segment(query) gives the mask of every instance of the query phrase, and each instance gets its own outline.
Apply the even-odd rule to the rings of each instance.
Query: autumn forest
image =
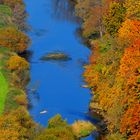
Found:
[[[82,91],[88,92],[85,98],[86,101],[90,99],[89,103],[84,104],[89,104],[85,114],[85,107],[80,110],[84,110],[80,115],[75,110],[73,111],[77,116],[71,115],[67,113],[69,111],[54,111],[45,121],[46,127],[42,126],[41,117],[36,115],[37,120],[33,115],[29,108],[31,103],[29,94],[34,96],[36,89],[30,88],[30,93],[27,87],[32,79],[32,74],[34,66],[36,62],[31,63],[25,55],[28,51],[30,46],[35,44],[33,40],[34,36],[30,36],[31,28],[27,21],[30,17],[30,13],[26,12],[26,0],[0,0],[0,140],[83,140],[90,140],[94,139],[109,140],[140,140],[140,0],[65,0],[70,6],[74,14],[74,18],[78,19],[78,23],[79,28],[75,27],[75,22],[64,23],[67,29],[74,30],[78,30],[82,39],[82,43],[86,46],[87,51],[84,57],[88,56],[88,62],[84,62],[80,68],[80,72],[72,67],[73,73],[78,71],[78,79],[80,74],[83,79],[84,84],[82,87]],[[51,59],[53,67],[59,60],[59,65],[66,65],[71,62],[75,63],[71,55],[69,56],[62,52],[54,52],[44,57],[44,61],[40,63],[44,68],[50,66],[45,63],[48,63]],[[78,98],[77,100],[71,101],[70,107],[75,104],[74,108],[84,102],[83,95],[79,94],[79,96],[72,95],[73,97],[66,95],[69,99]],[[60,86],[67,91],[67,85],[61,85],[61,81],[63,81],[63,75],[61,79],[56,78],[53,82],[58,79],[58,87]],[[105,124],[105,130],[103,130],[97,121],[95,116],[99,116],[98,121]],[[40,115],[49,115],[48,110],[39,110]],[[81,82],[78,86],[78,90],[70,94],[78,94],[81,90]],[[54,42],[58,40],[60,41],[58,36],[52,40],[47,36],[48,40]],[[67,37],[65,33],[66,43],[71,32],[67,32]],[[38,64],[37,68],[41,69],[36,72],[43,71],[42,67]],[[36,33],[41,39],[44,33]],[[70,40],[73,47],[77,48],[76,44]],[[62,69],[57,68],[54,72],[58,73]],[[34,7],[33,0],[28,0],[30,5],[31,2]],[[38,46],[45,53],[44,47]],[[63,21],[57,21],[57,25],[53,25],[57,26]],[[64,101],[60,101],[66,104],[65,109],[68,105]],[[62,117],[66,115],[70,116],[68,118]],[[74,122],[69,122],[70,117]],[[48,77],[53,76],[45,73]],[[78,54],[76,52],[73,54],[81,55],[85,54]],[[60,3],[56,0],[51,0],[55,2]],[[51,21],[56,21],[51,17]],[[53,104],[55,105],[55,98],[54,98]],[[56,105],[57,110],[60,105]],[[81,52],[85,50],[81,48]],[[83,68],[82,75],[81,72],[82,67]],[[47,96],[43,95],[43,99]],[[68,85],[71,85],[70,80]],[[56,100],[60,99],[57,96]],[[46,0],[39,0],[44,2]],[[46,48],[50,46],[47,44]],[[34,46],[32,50],[36,49]],[[58,30],[55,31],[56,35]],[[66,74],[63,70],[62,73]],[[49,17],[47,22],[49,23]],[[48,100],[45,100],[46,104]],[[67,75],[71,78],[72,76]]]

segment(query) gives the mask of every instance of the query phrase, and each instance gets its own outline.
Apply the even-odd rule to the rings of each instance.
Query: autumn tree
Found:
[[[140,17],[140,1],[138,0],[125,0],[124,6],[126,9],[126,14],[127,18],[134,19],[138,19],[139,21]]]
[[[29,68],[29,63],[23,58],[17,55],[13,56],[12,55],[8,61],[7,60],[7,65],[8,69],[13,70],[25,70]]]
[[[132,20],[128,19],[122,23],[122,27],[118,30],[118,37],[120,41],[124,44],[130,44],[134,42],[135,40],[140,38],[140,31],[139,33],[140,29],[140,21],[138,20]]]
[[[126,134],[128,138],[128,140],[133,140],[131,139],[138,140],[140,139],[140,124],[139,126],[140,122],[140,104],[136,104],[134,105],[129,107],[129,108],[124,114],[121,120],[121,128],[120,130],[121,132]]]
[[[99,32],[101,38],[102,36],[104,31],[103,24],[103,7],[99,5],[100,6],[97,6],[91,9],[89,13],[90,16],[86,19],[83,25],[83,35],[86,37],[88,37],[92,35],[93,34],[95,34]]]
[[[29,67],[29,63],[23,58],[16,55],[15,56],[11,56],[7,62],[7,67],[11,72],[11,77],[10,75],[11,79],[10,77],[11,85],[12,83],[15,87],[23,89],[22,88],[28,83],[29,79],[29,70],[28,72]],[[18,99],[18,102],[21,98],[20,96]]]
[[[13,27],[8,27],[0,29],[0,46],[6,47],[13,51],[18,52],[23,52],[26,48],[27,50],[27,48],[29,44],[29,39],[27,35],[25,33],[21,32],[15,28]]]
[[[54,140],[58,139],[56,140],[76,140],[76,139],[72,131],[72,130],[71,126],[68,125],[66,121],[62,119],[61,115],[58,114],[52,118],[48,121],[48,127],[44,130],[39,133],[41,134],[39,134],[33,139],[38,140],[50,140],[48,139],[53,140],[54,138]]]
[[[13,13],[10,7],[5,5],[0,5],[0,18],[1,16],[0,21],[0,28],[2,28],[6,26],[8,26],[12,24],[12,21]]]
[[[110,133],[108,139],[120,139],[124,140],[127,139],[132,140],[132,139],[136,140],[140,139],[139,117],[140,115],[139,109],[140,105],[139,103],[140,99],[140,36],[139,5],[139,1],[127,0],[115,0],[109,2],[109,9],[103,5],[103,1],[79,0],[78,3],[79,16],[81,16],[83,20],[83,32],[86,37],[90,37],[90,41],[92,50],[92,54],[90,57],[90,64],[85,66],[84,78],[87,83],[86,87],[90,88],[92,93],[94,94],[91,101],[90,106],[91,111],[95,112],[105,118],[107,123],[107,127]],[[101,24],[102,22],[104,29],[104,25],[107,31],[100,39],[93,39],[92,36],[95,32],[99,32],[98,28]],[[97,22],[100,16],[101,22]],[[96,22],[99,23],[96,27]],[[104,24],[103,23],[104,18]]]
[[[103,20],[103,16],[106,12],[108,8],[109,4],[111,1],[112,0],[107,0],[103,1],[99,0],[100,1],[96,0],[95,1],[89,0],[81,0],[83,1],[78,1],[78,4],[76,6],[76,14],[80,17],[81,17],[84,22],[83,25],[83,35],[86,37],[91,37],[93,35],[99,34],[99,35],[101,38],[104,32]]]
[[[36,125],[32,120],[25,108],[20,108],[14,111],[12,111],[8,114],[7,114],[0,116],[0,139],[3,140],[16,140],[20,139],[25,140],[30,139],[30,138],[33,133],[35,129]]]
[[[129,82],[131,82],[132,79],[133,81],[137,82],[139,77],[140,60],[140,39],[138,40],[136,40],[130,47],[126,48],[123,56],[121,59],[120,64],[119,75],[125,79]]]
[[[104,17],[104,24],[107,31],[109,33],[112,35],[113,35],[117,32],[120,27],[122,23],[125,19],[125,8],[124,8],[122,3],[116,2],[112,2],[110,5],[109,12],[107,12],[107,13]]]
[[[80,17],[81,17],[81,19],[85,20],[89,17],[87,16],[91,16],[89,14],[90,9],[95,5],[95,1],[87,0],[80,0],[82,1],[78,0],[77,4],[76,5],[76,15]]]
[[[140,71],[139,73],[140,65],[140,40],[136,40],[130,47],[126,48],[123,56],[120,62],[120,68],[118,74],[119,77],[123,78],[123,90],[125,93],[125,99],[121,101],[126,105],[129,106],[132,104],[138,103],[139,98],[140,86],[139,82],[140,76]]]

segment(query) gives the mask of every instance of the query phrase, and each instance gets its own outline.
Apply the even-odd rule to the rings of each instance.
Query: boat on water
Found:
[[[40,114],[45,114],[49,111],[45,110],[43,111],[41,111]]]

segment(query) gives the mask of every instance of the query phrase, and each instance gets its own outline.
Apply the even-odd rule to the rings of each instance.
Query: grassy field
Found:
[[[4,71],[6,70],[3,69],[5,64],[5,62],[7,55],[6,56],[7,49],[0,47],[0,115],[3,113],[5,105],[5,101],[7,96],[8,90],[8,82],[5,76],[4,75]]]
[[[0,113],[1,115],[4,110],[5,102],[8,90],[8,83],[1,71],[0,69]]]

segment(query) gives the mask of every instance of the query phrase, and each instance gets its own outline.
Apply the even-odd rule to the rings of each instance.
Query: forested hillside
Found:
[[[81,31],[82,29],[82,35],[88,43],[92,52],[92,53],[89,59],[89,64],[84,65],[85,70],[83,76],[87,85],[85,86],[91,89],[92,98],[90,103],[89,110],[97,113],[104,118],[104,121],[107,125],[107,133],[103,138],[107,140],[140,140],[140,61],[140,0],[72,0],[75,4],[75,15],[81,18],[82,22]],[[20,56],[30,46],[31,41],[25,31],[29,28],[26,22],[27,15],[26,11],[26,7],[23,0],[0,0],[0,140],[76,140],[89,135],[92,131],[97,129],[89,122],[81,121],[75,121],[75,124],[70,125],[58,114],[49,120],[47,128],[42,127],[33,121],[28,111],[28,101],[26,91],[26,87],[30,79],[29,69],[30,71],[30,65],[26,59]]]
[[[23,52],[27,48],[29,47],[30,40],[26,34],[22,31],[27,27],[25,20],[26,19],[25,6],[22,0],[0,0],[0,139],[3,140],[8,140],[29,139],[36,125],[32,120],[27,111],[27,107],[28,103],[27,98],[25,91],[25,87],[29,80],[29,63],[23,58],[18,55],[18,54]]]
[[[83,36],[87,39],[90,45],[92,51],[92,55],[90,57],[90,64],[85,66],[85,71],[83,75],[93,95],[90,105],[90,111],[98,111],[104,118],[107,124],[109,132],[106,138],[109,140],[121,140],[125,139],[134,140],[140,140],[140,75],[140,0],[103,0],[105,1],[97,0],[76,0],[76,12],[77,16],[81,17],[83,22],[82,29]]]
[[[27,15],[26,11],[26,7],[23,0],[0,0],[0,140],[76,140],[89,135],[92,131],[96,129],[90,122],[80,121],[76,121],[73,125],[69,125],[66,120],[62,119],[61,115],[58,114],[54,117],[49,120],[46,119],[46,123],[48,120],[48,125],[46,128],[34,122],[28,111],[28,107],[29,103],[27,98],[27,94],[26,87],[30,79],[30,75],[29,71],[30,69],[30,65],[26,59],[22,57],[21,53],[25,53],[26,49],[31,45],[31,41],[25,31],[29,28],[26,22]]]

